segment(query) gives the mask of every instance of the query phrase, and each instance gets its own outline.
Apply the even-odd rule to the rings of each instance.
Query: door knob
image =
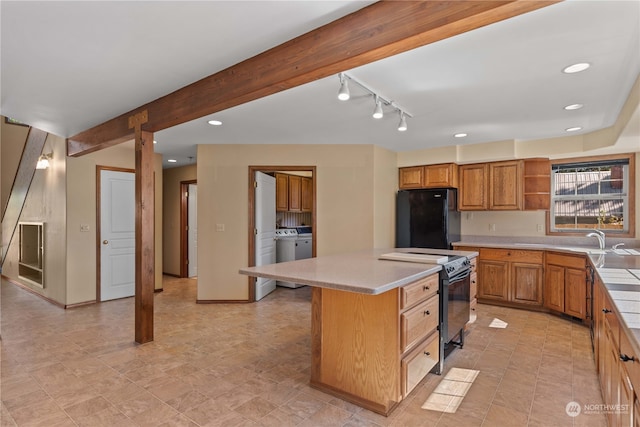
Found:
[[[108,240],[103,240],[103,244],[105,245],[109,243]]]

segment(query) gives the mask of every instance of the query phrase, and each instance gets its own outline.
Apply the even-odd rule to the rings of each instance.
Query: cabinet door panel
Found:
[[[424,166],[417,166],[415,167],[407,167],[399,169],[399,187],[402,191],[402,189],[415,189],[423,187]]]
[[[285,174],[275,173],[276,183],[276,211],[288,211],[289,207],[289,199],[288,180],[288,176]]]
[[[488,168],[488,164],[474,164],[472,165],[463,165],[459,167],[460,188],[458,205],[460,210],[486,210],[488,206],[487,198]]]
[[[304,212],[311,212],[313,209],[313,182],[312,178],[302,177],[301,182],[301,210]]]
[[[565,286],[564,282],[565,278],[565,269],[559,266],[546,264],[545,273],[544,302],[544,306],[553,310],[564,312]]]
[[[586,278],[584,270],[568,269],[565,270],[565,293],[564,297],[565,301],[565,313],[581,319],[585,319],[586,309]]]
[[[301,176],[296,176],[290,175],[288,184],[289,186],[289,211],[301,211]]]
[[[511,162],[504,162],[490,163],[490,175],[489,187],[490,191],[489,206],[489,210],[517,210],[521,209],[522,194],[521,190],[522,176],[522,169],[520,160]]]
[[[481,261],[478,264],[478,298],[482,298],[506,301],[509,299],[508,290],[508,263],[499,261]]]
[[[424,167],[424,186],[428,188],[434,188],[457,187],[456,166],[455,164],[438,164],[436,165],[428,165]]]
[[[542,305],[542,284],[543,270],[542,265],[519,263],[511,263],[511,281],[512,287],[511,294],[513,302],[535,305]]]

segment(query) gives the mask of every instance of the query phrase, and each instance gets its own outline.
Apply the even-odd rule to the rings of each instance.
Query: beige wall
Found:
[[[190,165],[188,166],[165,169],[163,172],[163,205],[162,207],[164,219],[162,226],[163,246],[164,248],[163,253],[162,264],[164,273],[179,276],[180,274],[180,205],[181,207],[180,184],[183,181],[197,180],[197,165]]]
[[[18,278],[19,242],[19,234],[15,233],[8,250],[2,273],[6,276],[61,304],[65,304],[67,296],[67,273],[66,266],[67,262],[66,245],[67,240],[66,231],[66,192],[65,183],[66,164],[65,160],[66,148],[66,143],[64,139],[50,134],[45,143],[43,151],[54,153],[49,168],[44,170],[36,170],[20,218],[20,222],[44,222],[44,238],[45,242],[44,255],[44,289]]]
[[[317,227],[315,232],[317,256],[371,248],[375,245],[388,246],[393,244],[388,228],[396,196],[391,189],[396,187],[395,154],[366,145],[199,145],[198,150],[198,163],[197,178],[199,187],[198,200],[198,300],[242,300],[248,298],[247,277],[239,274],[238,269],[248,264],[248,169],[249,165],[315,166]],[[391,184],[376,183],[376,166],[384,170],[383,175],[391,178]],[[374,204],[382,212],[374,221]],[[224,225],[225,231],[216,231],[216,224]],[[385,189],[378,194],[375,187]]]
[[[374,145],[373,193],[374,201],[373,219],[374,221],[374,240],[373,244],[375,248],[389,248],[395,246],[395,199],[398,188],[398,178],[397,157],[396,153]]]
[[[96,188],[97,166],[135,169],[135,154],[132,141],[75,158],[67,157],[67,221],[68,287],[67,304],[74,304],[96,300],[96,295],[97,220],[96,201]],[[162,157],[158,153],[154,157],[155,168],[156,244],[156,272],[155,289],[162,288]],[[80,231],[82,225],[89,225],[89,232]]]

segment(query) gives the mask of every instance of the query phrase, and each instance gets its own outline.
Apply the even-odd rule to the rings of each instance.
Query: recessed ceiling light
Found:
[[[589,68],[591,64],[587,63],[577,63],[564,68],[563,71],[565,73],[569,73],[569,74],[573,73],[577,73],[585,70]]]
[[[582,129],[582,127],[571,127],[566,129],[567,132],[572,132],[577,131]]]
[[[218,126],[222,125],[222,122],[218,120],[209,120],[208,122],[209,124],[214,126]]]
[[[583,108],[583,104],[572,104],[564,107],[565,110],[577,110]]]
[[[170,163],[175,163],[178,161],[175,159],[168,159],[167,161]]]
[[[157,141],[155,140],[152,142],[155,144],[157,144]]]
[[[456,138],[463,138],[467,136],[469,134],[465,133],[458,133],[453,136]]]

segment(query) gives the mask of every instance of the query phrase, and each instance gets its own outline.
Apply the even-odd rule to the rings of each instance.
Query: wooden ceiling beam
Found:
[[[502,1],[480,0],[459,0],[455,1],[380,1],[196,82],[72,137],[67,140],[67,152],[69,156],[79,156],[132,139],[134,135],[128,125],[128,118],[148,110],[148,120],[143,126],[144,131],[155,132],[202,117],[294,87],[475,29],[559,2],[561,0],[516,0]]]

